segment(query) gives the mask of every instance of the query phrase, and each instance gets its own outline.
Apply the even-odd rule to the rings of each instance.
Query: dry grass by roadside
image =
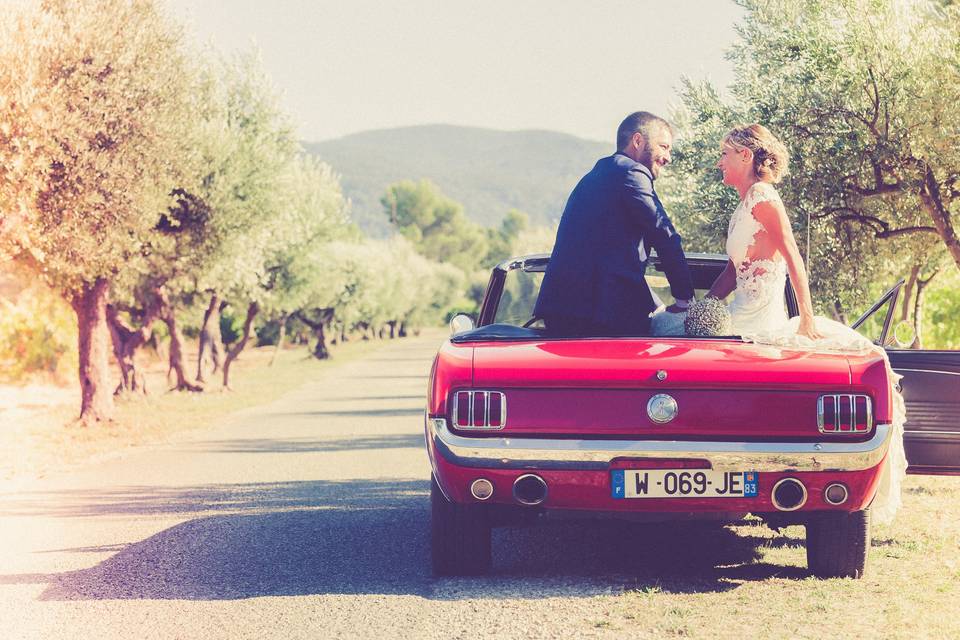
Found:
[[[860,580],[820,580],[807,575],[803,527],[793,526],[778,534],[759,523],[705,531],[688,539],[689,552],[672,542],[664,551],[672,567],[656,566],[638,577],[634,588],[611,598],[606,617],[586,622],[592,633],[607,633],[619,637],[650,638],[678,637],[691,638],[960,638],[957,604],[960,600],[960,477],[907,476],[903,508],[893,525],[873,527],[873,544],[866,577]]]
[[[248,348],[231,367],[231,391],[223,390],[220,375],[208,376],[207,391],[202,393],[168,392],[166,363],[155,357],[144,365],[149,395],[117,398],[117,411],[114,422],[91,427],[81,427],[75,421],[79,408],[79,394],[73,389],[55,389],[25,388],[18,391],[17,404],[4,410],[0,433],[0,481],[27,479],[80,464],[101,456],[108,456],[131,446],[166,441],[179,432],[198,429],[221,420],[227,415],[245,408],[269,402],[328,368],[371,352],[392,342],[356,340],[331,348],[332,360],[319,361],[309,356],[304,346],[282,350],[273,366],[268,367],[274,347]],[[187,352],[193,354],[187,368],[188,374],[196,373],[195,347],[191,344]]]

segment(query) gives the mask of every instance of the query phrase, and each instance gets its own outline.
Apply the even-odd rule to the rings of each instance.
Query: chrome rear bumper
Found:
[[[427,418],[427,436],[431,438],[437,452],[449,462],[460,466],[508,469],[567,469],[604,470],[616,458],[661,459],[706,459],[715,470],[780,472],[795,471],[852,471],[872,468],[881,462],[887,451],[893,428],[888,424],[877,424],[873,437],[866,441],[853,443],[833,442],[745,442],[547,439],[498,437],[465,437],[451,433],[444,418]]]

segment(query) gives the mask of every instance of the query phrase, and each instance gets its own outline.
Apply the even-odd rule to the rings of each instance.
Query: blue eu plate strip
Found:
[[[613,470],[611,479],[612,489],[612,497],[616,499],[624,498],[624,487],[625,483],[624,474],[624,470]]]
[[[744,472],[744,490],[743,497],[757,497],[758,493],[758,472]]]

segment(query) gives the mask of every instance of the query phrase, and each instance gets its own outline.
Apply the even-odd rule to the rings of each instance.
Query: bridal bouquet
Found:
[[[726,305],[722,301],[715,298],[711,297],[692,302],[688,309],[684,323],[684,333],[689,336],[719,336],[732,335],[731,317]]]

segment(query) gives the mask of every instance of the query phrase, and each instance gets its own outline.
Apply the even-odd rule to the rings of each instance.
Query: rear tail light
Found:
[[[819,396],[817,409],[818,415],[818,428],[821,433],[867,433],[873,428],[872,402],[869,396],[858,394],[833,394]]]
[[[506,401],[505,396],[502,392],[490,391],[459,391],[454,394],[453,411],[453,426],[460,429],[501,429],[505,426],[506,414]]]

